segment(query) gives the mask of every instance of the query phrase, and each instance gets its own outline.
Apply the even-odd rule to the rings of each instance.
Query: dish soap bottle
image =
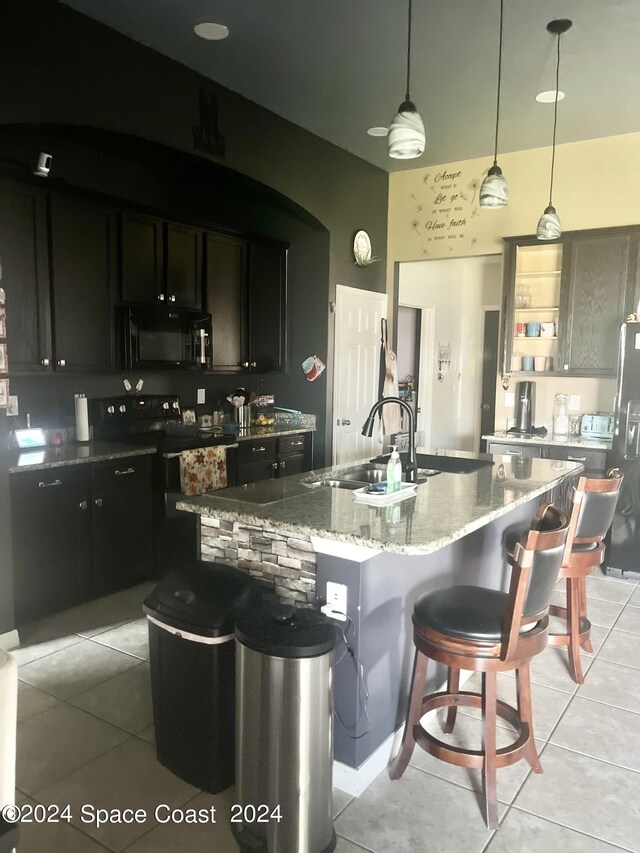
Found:
[[[400,488],[402,477],[402,467],[400,457],[397,451],[397,445],[392,445],[392,451],[387,466],[387,493],[398,491]]]

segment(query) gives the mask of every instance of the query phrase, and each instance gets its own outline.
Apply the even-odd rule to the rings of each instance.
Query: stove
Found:
[[[153,460],[155,562],[159,576],[197,557],[199,539],[197,526],[198,518],[195,514],[176,511],[175,504],[183,496],[180,490],[180,455],[182,451],[223,444],[234,444],[236,435],[228,433],[214,434],[200,431],[195,424],[183,424],[180,404],[178,395],[158,395],[144,394],[92,399],[90,408],[94,439],[155,448]],[[235,484],[233,479],[235,450],[231,448],[227,454],[227,465],[230,485]]]

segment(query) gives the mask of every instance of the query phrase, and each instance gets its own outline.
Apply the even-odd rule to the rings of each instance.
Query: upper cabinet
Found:
[[[618,327],[636,303],[638,290],[638,252],[640,228],[631,227],[567,233],[558,242],[542,243],[531,237],[506,239],[504,274],[504,373],[516,374],[533,372],[539,374],[585,376],[616,375]]]
[[[50,263],[53,303],[53,355],[57,369],[93,372],[111,371],[116,369],[113,311],[115,300],[115,214],[111,209],[76,199],[55,196],[51,201],[50,220]]]
[[[115,274],[115,237],[113,211],[81,200],[58,196],[48,199],[43,190],[3,181],[0,187],[0,218],[3,276],[3,286],[7,293],[9,367],[12,373],[50,370],[109,371],[116,368],[112,320]]]
[[[120,278],[122,302],[156,304],[160,302],[172,303],[177,307],[202,310],[202,230],[180,223],[168,222],[158,218],[130,211],[123,211],[120,216],[120,231],[121,247]]]
[[[286,365],[286,310],[287,246],[279,242],[253,239],[249,241],[220,234],[208,233],[205,239],[205,257],[206,309],[213,316],[213,369],[223,372],[241,371],[262,372],[283,371]]]
[[[7,337],[11,371],[46,371],[50,366],[52,355],[49,301],[49,283],[46,196],[42,191],[3,180],[0,184],[0,251],[2,267],[2,286],[6,291],[8,320]]]

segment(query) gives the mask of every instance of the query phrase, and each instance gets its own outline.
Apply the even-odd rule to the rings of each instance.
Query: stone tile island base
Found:
[[[276,593],[282,601],[301,607],[315,606],[319,600],[316,591],[316,556],[309,536],[293,532],[289,535],[264,528],[205,516],[201,516],[201,557],[203,561],[216,562],[232,566],[247,572],[252,576],[274,583]]]

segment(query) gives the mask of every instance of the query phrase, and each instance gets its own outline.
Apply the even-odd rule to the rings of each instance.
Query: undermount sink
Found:
[[[368,463],[359,468],[331,477],[317,481],[317,484],[330,487],[354,490],[375,483],[386,481],[386,465],[377,465],[373,463]],[[420,484],[426,482],[429,478],[441,472],[431,469],[418,469],[416,482]],[[404,473],[402,479],[407,480]]]

